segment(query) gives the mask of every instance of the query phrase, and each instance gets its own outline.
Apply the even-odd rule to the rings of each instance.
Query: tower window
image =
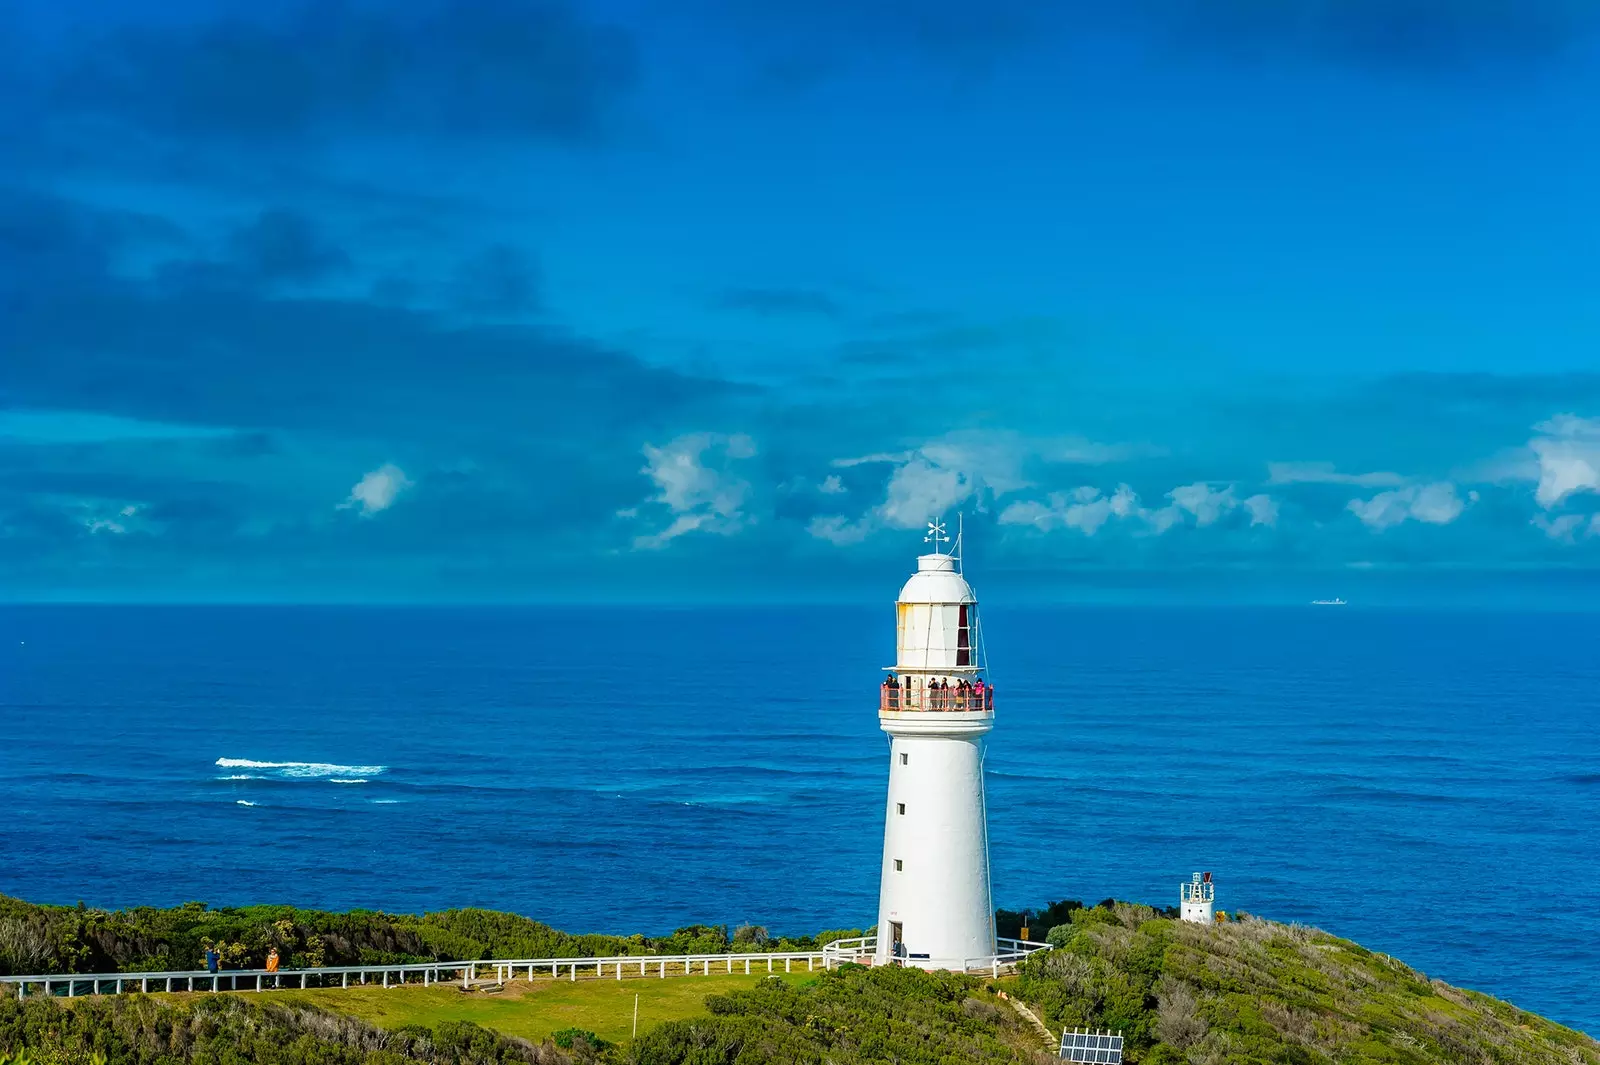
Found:
[[[894,870],[897,872],[903,871],[903,863],[901,859],[894,859]]]
[[[909,754],[904,752],[900,753],[900,764],[905,765],[909,765]]]
[[[906,812],[906,805],[903,803],[897,803],[897,813],[900,815],[904,815]]]

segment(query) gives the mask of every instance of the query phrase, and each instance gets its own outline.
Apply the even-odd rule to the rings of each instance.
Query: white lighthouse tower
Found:
[[[960,571],[959,548],[949,553],[943,526],[933,522],[928,533],[933,552],[923,555],[897,599],[897,658],[880,693],[880,728],[890,736],[890,762],[875,962],[957,970],[995,956],[996,942],[990,880],[983,772],[986,734],[993,728],[993,689],[988,685],[974,593]]]
[[[1195,872],[1190,882],[1180,885],[1180,915],[1182,921],[1209,925],[1214,923],[1214,904],[1215,886],[1210,872]]]

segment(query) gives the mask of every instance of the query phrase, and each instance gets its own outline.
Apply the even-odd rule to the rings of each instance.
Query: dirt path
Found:
[[[1017,1013],[1039,1033],[1047,1048],[1052,1051],[1058,1050],[1060,1043],[1051,1031],[1030,1008],[1018,1000],[1008,997],[1008,1000]]]

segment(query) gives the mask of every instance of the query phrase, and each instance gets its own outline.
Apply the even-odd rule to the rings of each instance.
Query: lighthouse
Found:
[[[1215,891],[1215,885],[1210,872],[1195,872],[1190,882],[1180,885],[1180,913],[1182,921],[1209,925],[1213,922]]]
[[[877,964],[897,963],[925,968],[962,969],[995,956],[996,942],[991,894],[983,769],[986,737],[994,723],[993,691],[986,674],[976,596],[961,571],[959,538],[952,553],[942,524],[930,523],[928,538],[934,551],[920,556],[896,603],[896,659],[880,690],[880,727],[889,736],[889,766],[878,927],[874,959]]]

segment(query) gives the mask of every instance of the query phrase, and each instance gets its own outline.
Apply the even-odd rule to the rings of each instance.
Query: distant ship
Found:
[[[1335,598],[1333,599],[1320,599],[1312,601],[1311,605],[1319,605],[1338,606],[1347,605],[1346,601],[1341,598]]]

